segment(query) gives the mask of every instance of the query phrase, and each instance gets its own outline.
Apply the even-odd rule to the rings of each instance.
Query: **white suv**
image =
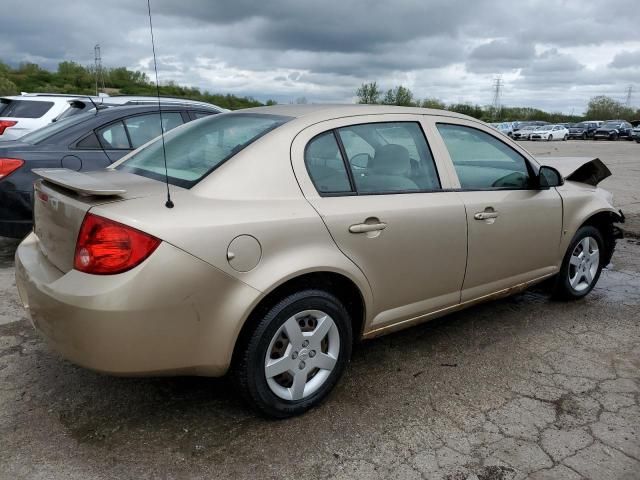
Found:
[[[8,96],[0,98],[0,142],[19,139],[23,136],[52,122],[70,108],[73,101],[85,102],[91,105],[91,100],[86,96],[81,97],[74,95],[50,94],[23,94],[19,96]],[[94,101],[100,101],[98,97],[94,97]]]

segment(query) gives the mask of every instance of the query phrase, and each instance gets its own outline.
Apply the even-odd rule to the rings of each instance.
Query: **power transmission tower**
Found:
[[[633,87],[633,85],[629,85],[626,92],[626,96],[625,105],[626,107],[630,107],[631,106],[631,102]]]
[[[492,107],[493,115],[499,119],[500,115],[501,106],[500,105],[501,96],[501,92],[503,85],[503,79],[499,76],[494,79],[493,87],[494,89],[494,94],[493,98]]]
[[[104,92],[105,87],[103,69],[102,71],[101,52],[100,44],[96,44],[94,47],[95,74],[96,97],[99,93],[99,84]]]

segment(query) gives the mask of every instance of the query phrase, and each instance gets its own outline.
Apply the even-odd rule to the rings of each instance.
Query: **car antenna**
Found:
[[[164,164],[165,174],[165,179],[167,194],[167,199],[164,205],[168,208],[173,208],[174,204],[171,199],[170,194],[168,175],[167,159],[165,143],[164,130],[162,122],[162,111],[157,66],[155,48],[150,1],[151,0],[147,0],[150,31],[153,55],[153,59],[155,74],[156,90],[158,102],[158,108],[160,119],[160,125],[162,144]]]

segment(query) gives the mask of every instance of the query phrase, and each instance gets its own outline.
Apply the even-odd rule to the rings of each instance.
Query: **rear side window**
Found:
[[[124,125],[121,121],[116,122],[96,131],[101,144],[106,149],[130,149],[130,145]]]
[[[419,124],[412,122],[394,122],[392,123],[375,123],[349,126],[337,130],[345,149],[358,193],[386,193],[428,191],[437,190],[441,187],[431,153]]]
[[[204,111],[191,111],[190,113],[192,118],[194,119],[198,119],[210,116],[216,114],[216,112],[210,111],[212,112]]]
[[[321,193],[343,193],[352,191],[347,171],[336,140],[333,131],[322,134],[316,137],[308,144],[305,154],[305,162],[311,178],[317,190]]]
[[[520,154],[493,136],[477,129],[465,126],[439,123],[437,127],[449,152],[462,188],[467,189],[525,189],[529,187],[529,174],[526,161]]]
[[[133,148],[137,148],[151,140],[157,137],[161,134],[160,121],[160,114],[156,113],[135,116],[124,119],[131,143]],[[183,120],[181,114],[177,112],[162,112],[162,129],[165,133],[182,124]]]
[[[191,187],[222,164],[262,136],[289,121],[291,117],[264,114],[231,113],[223,115],[214,115],[200,121],[186,124],[183,128],[171,130],[165,137],[167,174],[169,183],[187,188]],[[119,164],[117,168],[161,181],[165,181],[165,167],[162,142],[156,141],[135,153],[124,162]]]
[[[19,118],[40,118],[52,108],[54,104],[53,102],[30,100],[9,100],[9,101],[2,110],[2,117]]]

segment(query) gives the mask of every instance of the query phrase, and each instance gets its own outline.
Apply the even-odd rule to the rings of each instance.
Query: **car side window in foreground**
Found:
[[[419,124],[414,122],[390,122],[355,125],[339,129],[338,133],[348,159],[358,194],[414,192],[439,190],[441,187],[431,153]]]
[[[348,174],[335,137],[333,131],[328,131],[314,138],[307,146],[305,153],[305,162],[310,176],[318,192],[323,193],[348,193],[352,192]]]
[[[437,127],[449,152],[462,188],[467,189],[492,189],[496,188],[511,189],[526,189],[530,186],[529,174],[525,158],[498,139],[478,129],[460,125],[438,123]]]
[[[152,114],[140,115],[129,117],[124,120],[131,142],[133,148],[137,148],[151,140],[161,135],[160,122],[160,116],[157,112]],[[177,112],[162,112],[162,129],[165,133],[182,124],[183,120],[181,114]]]

